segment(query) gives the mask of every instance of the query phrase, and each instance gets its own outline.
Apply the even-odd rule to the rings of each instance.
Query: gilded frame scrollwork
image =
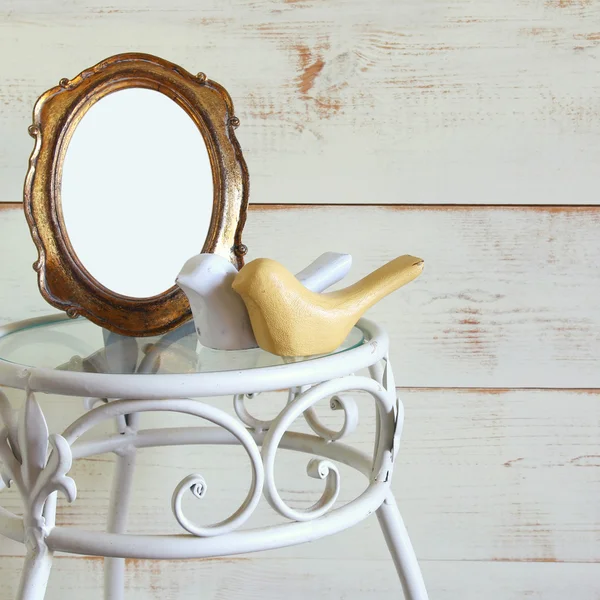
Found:
[[[34,264],[41,293],[48,302],[73,317],[83,316],[107,329],[123,335],[146,336],[161,334],[187,321],[192,316],[184,293],[175,285],[161,294],[150,298],[133,298],[120,295],[101,285],[86,269],[77,256],[69,240],[61,210],[61,186],[62,166],[71,136],[86,112],[98,101],[110,93],[132,87],[152,89],[167,95],[184,109],[200,130],[207,147],[213,174],[214,189],[212,218],[202,252],[223,255],[240,269],[246,249],[240,240],[247,213],[249,181],[247,168],[234,132],[240,121],[235,115],[232,100],[224,88],[201,73],[193,75],[175,64],[154,56],[138,53],[127,53],[111,57],[84,71],[72,79],[61,79],[58,86],[47,91],[36,101],[29,133],[35,140],[24,188],[24,210],[38,253],[38,259]]]

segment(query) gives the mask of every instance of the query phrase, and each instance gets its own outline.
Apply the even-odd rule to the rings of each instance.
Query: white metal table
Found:
[[[349,528],[376,512],[407,600],[427,600],[427,594],[412,546],[390,488],[403,422],[403,408],[396,396],[394,379],[388,357],[388,336],[379,326],[363,318],[338,350],[326,356],[284,359],[256,349],[237,352],[220,352],[198,347],[191,324],[156,338],[126,338],[109,333],[83,319],[70,320],[59,315],[25,321],[0,328],[0,385],[24,390],[27,397],[19,414],[0,390],[0,489],[15,484],[24,505],[22,518],[0,506],[0,534],[27,546],[18,599],[33,600],[44,598],[54,551],[105,557],[105,597],[114,600],[124,597],[124,558],[166,559],[216,557],[283,547],[308,542]],[[241,505],[226,519],[208,526],[198,525],[185,515],[181,501],[186,493],[202,498],[207,484],[199,473],[185,477],[173,492],[171,508],[185,535],[137,535],[125,533],[128,502],[137,449],[194,444],[241,444],[247,453],[252,471],[251,487]],[[76,482],[68,475],[73,460],[113,451],[117,460],[106,533],[55,525],[58,491],[71,503],[76,499]],[[275,457],[279,448],[311,454],[307,474],[324,482],[324,490],[318,501],[308,509],[292,508],[279,494],[274,475]],[[84,397],[87,411],[60,434],[50,434],[37,396],[45,393]],[[358,425],[358,407],[349,392],[366,392],[375,401],[377,420],[373,455],[366,455],[340,441]],[[139,414],[152,411],[168,411],[196,416],[213,426],[140,429]],[[287,404],[274,419],[265,422],[250,414],[247,401],[257,393],[288,389]],[[335,506],[340,488],[339,463],[354,468],[367,477],[367,487],[357,498],[342,506]],[[263,497],[287,522],[255,529],[240,529]],[[313,405],[327,398],[332,409],[344,411],[344,423],[338,431],[327,428],[318,418]],[[237,418],[198,399],[231,394]],[[109,419],[116,419],[118,430],[113,434],[81,439],[93,427]],[[314,434],[291,431],[295,419],[304,417]],[[369,376],[354,375],[362,369],[368,369]]]

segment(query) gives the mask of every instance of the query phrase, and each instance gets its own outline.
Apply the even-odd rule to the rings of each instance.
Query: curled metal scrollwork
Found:
[[[317,502],[307,509],[296,509],[291,507],[281,498],[275,482],[274,467],[276,452],[283,437],[297,418],[308,413],[307,420],[315,432],[326,439],[338,439],[346,435],[356,424],[358,417],[356,405],[350,397],[341,393],[352,390],[368,392],[376,401],[380,414],[388,415],[395,410],[395,399],[381,384],[366,377],[349,376],[319,384],[300,394],[282,411],[265,436],[262,447],[262,454],[265,473],[265,496],[270,505],[282,516],[295,521],[308,521],[321,517],[333,508],[339,493],[341,482],[338,469],[331,461],[315,458],[309,462],[307,470],[309,476],[325,480],[325,489]],[[392,463],[392,451],[394,432],[394,423],[390,419],[379,418],[379,434],[383,443],[379,445],[373,464],[372,480],[377,481],[388,481]],[[318,402],[332,396],[333,407],[345,410],[345,423],[340,431],[335,432],[326,428],[315,419],[312,407]]]
[[[250,394],[235,394],[233,400],[233,407],[236,414],[241,422],[251,429],[259,432],[268,430],[272,423],[272,420],[262,420],[255,417],[248,411],[245,403],[246,399],[251,399],[255,397],[255,394],[248,393]]]
[[[4,423],[8,440],[13,454],[17,461],[21,462],[21,456],[18,443],[17,428],[17,416],[6,396],[1,390],[0,393],[0,419]]]
[[[276,419],[264,420],[257,418],[250,413],[246,405],[246,400],[251,400],[258,395],[250,392],[245,394],[236,394],[233,398],[233,408],[240,421],[252,430],[258,432],[262,432],[266,431],[272,426]],[[303,389],[308,389],[308,385],[303,388],[298,388],[294,387],[289,389],[286,404],[290,404]]]
[[[0,477],[7,488],[15,482],[26,508],[23,518],[25,531],[25,540],[28,547],[42,551],[44,544],[43,540],[48,532],[48,526],[52,526],[53,516],[48,515],[50,520],[46,521],[45,506],[48,498],[56,492],[61,491],[69,502],[75,501],[77,491],[75,483],[67,474],[72,467],[72,457],[70,445],[61,435],[49,435],[45,418],[33,393],[29,391],[18,419],[4,394],[0,392],[0,416],[5,426],[0,432]],[[49,446],[51,450],[48,456]]]
[[[351,434],[357,428],[359,417],[358,408],[355,401],[350,395],[344,394],[337,394],[330,399],[329,406],[332,411],[344,410],[344,422],[340,430],[336,431],[326,427],[320,421],[313,406],[308,408],[303,414],[306,421],[313,431],[323,439],[327,441],[336,441]]]
[[[382,359],[370,367],[369,370],[371,377],[383,387],[389,394],[395,398],[394,409],[394,420],[395,424],[392,447],[392,461],[398,454],[404,421],[404,405],[396,393],[395,379],[389,361],[389,356],[387,353]],[[375,446],[377,448],[379,441],[380,418],[378,418]]]
[[[92,427],[104,420],[132,413],[139,413],[153,411],[163,411],[183,413],[199,417],[221,427],[231,433],[246,450],[252,466],[252,480],[247,496],[235,512],[220,522],[205,526],[197,525],[185,516],[182,506],[183,497],[188,490],[198,499],[204,498],[207,489],[205,479],[199,474],[189,475],[181,481],[174,491],[171,504],[174,515],[180,525],[191,534],[201,537],[216,536],[231,532],[241,526],[254,511],[260,499],[264,480],[264,471],[259,450],[253,438],[243,425],[221,410],[194,400],[180,399],[166,402],[162,400],[118,400],[95,408],[75,421],[64,433],[64,438],[71,444]]]

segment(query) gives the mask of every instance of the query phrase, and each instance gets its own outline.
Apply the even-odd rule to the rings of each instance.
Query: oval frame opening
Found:
[[[136,299],[146,299],[160,295],[174,286],[175,277],[187,259],[201,251],[215,213],[213,172],[205,139],[206,135],[180,104],[158,90],[144,86],[121,89],[101,96],[88,106],[76,127],[71,128],[65,142],[66,150],[55,184],[58,196],[57,209],[61,212],[62,233],[67,238],[82,269],[109,293]]]

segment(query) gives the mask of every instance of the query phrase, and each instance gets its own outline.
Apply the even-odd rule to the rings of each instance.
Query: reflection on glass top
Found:
[[[213,350],[199,345],[192,321],[162,336],[140,338],[126,337],[111,333],[95,325],[86,319],[74,319],[36,324],[16,331],[0,339],[0,359],[21,365],[79,372],[120,374],[127,373],[148,373],[179,374],[241,370],[280,365],[314,359],[319,357],[280,357],[259,349],[232,351]],[[354,327],[343,344],[331,354],[340,353],[363,344],[363,332]]]

